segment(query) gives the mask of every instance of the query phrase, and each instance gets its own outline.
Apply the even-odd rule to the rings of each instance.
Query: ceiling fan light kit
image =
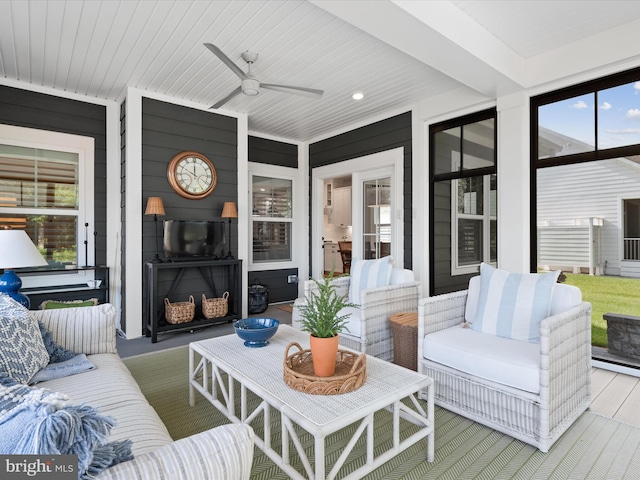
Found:
[[[240,94],[251,96],[255,96],[259,94],[261,88],[280,92],[315,98],[319,98],[325,93],[321,90],[303,87],[273,84],[262,84],[253,75],[251,70],[252,64],[259,58],[257,53],[247,51],[241,54],[242,59],[248,64],[248,72],[245,72],[239,67],[220,49],[216,46],[209,43],[203,44],[226,65],[230,69],[241,79],[241,85],[224,98],[213,105],[209,108],[218,108]]]
[[[248,78],[241,81],[242,93],[249,96],[253,96],[258,95],[259,91],[260,83],[256,80],[252,78]]]

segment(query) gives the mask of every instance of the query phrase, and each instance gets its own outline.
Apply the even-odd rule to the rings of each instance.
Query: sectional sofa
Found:
[[[104,479],[141,479],[163,478],[175,480],[200,479],[249,479],[253,457],[253,431],[246,425],[225,425],[176,441],[172,439],[160,418],[147,401],[130,373],[118,355],[116,349],[115,308],[107,303],[100,306],[37,311],[31,313],[53,334],[53,338],[58,345],[77,353],[84,353],[95,368],[79,373],[38,383],[34,386],[66,394],[74,404],[86,404],[96,408],[100,413],[112,417],[116,424],[110,432],[109,441],[131,440],[134,459],[110,466],[95,478]]]

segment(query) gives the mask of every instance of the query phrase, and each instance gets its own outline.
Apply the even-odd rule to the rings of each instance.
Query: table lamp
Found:
[[[228,235],[229,241],[229,250],[227,255],[224,259],[235,259],[231,252],[231,218],[238,218],[238,215],[235,202],[224,202],[223,210],[222,213],[221,218],[229,218],[229,231]]]
[[[48,265],[48,264],[24,230],[0,229],[0,268],[4,269],[4,273],[0,278],[0,293],[6,294],[26,307],[30,308],[30,299],[19,291],[22,286],[22,282],[13,269]]]
[[[162,200],[160,197],[149,197],[146,206],[145,215],[154,215],[156,242],[156,251],[155,256],[152,261],[154,263],[163,263],[159,255],[160,248],[159,244],[158,225],[158,220],[157,216],[160,215],[164,216],[165,212]]]

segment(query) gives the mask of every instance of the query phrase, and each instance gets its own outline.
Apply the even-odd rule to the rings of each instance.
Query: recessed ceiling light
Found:
[[[352,94],[352,98],[355,100],[360,100],[364,98],[364,94],[360,92],[359,92]]]

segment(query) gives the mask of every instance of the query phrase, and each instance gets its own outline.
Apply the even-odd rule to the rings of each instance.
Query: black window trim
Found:
[[[588,162],[604,160],[640,154],[640,144],[604,149],[597,149],[598,108],[595,108],[595,123],[594,128],[595,150],[558,157],[538,159],[538,107],[590,93],[595,93],[595,105],[598,105],[598,91],[604,90],[640,80],[640,67],[625,71],[535,96],[530,98],[530,272],[537,272],[537,169]]]
[[[497,107],[491,108],[432,124],[429,128],[429,247],[429,296],[434,294],[435,271],[433,267],[435,255],[435,189],[433,185],[437,182],[493,174],[497,174],[497,136],[498,126]],[[435,144],[433,140],[436,133],[456,127],[460,127],[488,119],[494,119],[494,165],[490,167],[485,167],[474,169],[463,169],[462,148],[460,167],[459,171],[435,174]],[[461,145],[464,141],[463,134],[461,136]]]

